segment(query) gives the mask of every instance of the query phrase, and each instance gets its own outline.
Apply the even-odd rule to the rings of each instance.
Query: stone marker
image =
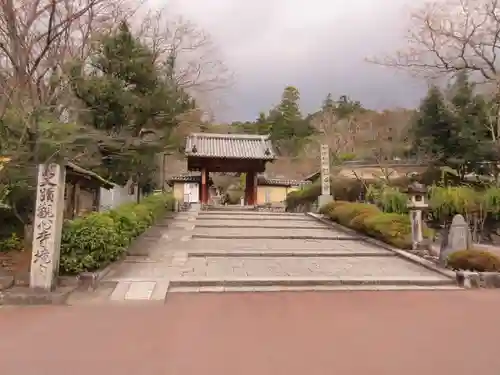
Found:
[[[47,291],[51,291],[55,285],[55,280],[58,273],[60,252],[61,233],[63,221],[65,177],[65,166],[57,164],[38,165],[38,180],[35,212],[33,229],[32,258],[30,274],[30,287],[34,289],[39,289]]]
[[[441,249],[439,259],[442,264],[444,264],[448,256],[453,253],[458,251],[471,249],[472,245],[472,237],[470,229],[466,221],[462,215],[455,215],[453,219],[447,235],[447,240],[445,244]]]
[[[318,198],[318,206],[320,207],[332,201],[333,197],[331,196],[330,185],[330,169],[329,152],[329,148],[327,144],[322,144],[320,152],[321,156],[320,178],[321,180],[321,194]]]

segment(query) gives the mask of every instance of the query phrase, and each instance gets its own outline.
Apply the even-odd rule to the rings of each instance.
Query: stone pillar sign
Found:
[[[61,234],[63,221],[64,203],[65,173],[65,166],[57,164],[48,164],[38,166],[38,181],[36,201],[36,206],[34,216],[34,228],[32,250],[32,258],[30,276],[30,287],[36,289],[42,289],[48,291],[52,290],[55,285],[55,279],[58,273],[59,265]]]
[[[330,169],[329,152],[329,148],[327,144],[322,144],[320,149],[321,163],[320,171],[321,175],[321,194],[318,198],[318,206],[320,207],[328,203],[333,200],[331,195],[330,184]]]

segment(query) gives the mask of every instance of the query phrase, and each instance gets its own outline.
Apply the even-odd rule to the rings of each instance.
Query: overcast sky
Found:
[[[317,109],[328,92],[337,97],[344,94],[362,102],[366,107],[377,109],[396,107],[414,107],[425,92],[424,84],[391,69],[373,65],[364,61],[365,57],[388,53],[404,45],[404,34],[408,24],[409,4],[418,5],[421,0],[237,0],[175,0],[176,11],[201,26],[211,34],[225,62],[235,75],[236,81],[225,101],[227,105],[216,114],[219,120],[226,121],[255,119],[260,111],[266,111],[278,102],[283,88],[288,85],[296,86],[300,90],[302,111],[307,113]]]

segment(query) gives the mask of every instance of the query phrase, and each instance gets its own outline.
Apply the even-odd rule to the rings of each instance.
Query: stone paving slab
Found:
[[[362,241],[350,240],[337,241],[325,240],[309,240],[287,239],[261,239],[257,241],[252,239],[238,239],[237,241],[228,239],[200,239],[194,238],[189,241],[183,243],[181,248],[187,251],[206,250],[271,250],[275,251],[282,250],[313,250],[350,251],[354,252],[359,251],[369,251],[376,253],[386,252],[387,250],[368,244]]]
[[[371,258],[361,257],[338,257],[334,258],[322,257],[299,257],[289,258],[267,257],[246,257],[230,258],[208,257],[203,258],[191,257],[183,266],[172,271],[172,276],[185,277],[198,276],[218,278],[216,277],[279,277],[284,276],[313,277],[323,276],[340,277],[432,277],[437,280],[448,279],[443,276],[419,266],[396,257],[375,257]]]
[[[302,277],[306,278],[321,277],[335,277],[339,278],[356,277],[373,277],[377,278],[390,277],[416,279],[420,277],[430,277],[436,280],[451,280],[446,277],[404,260],[397,257],[307,257],[234,257],[230,258],[214,257],[189,257],[184,263],[175,265],[160,263],[145,263],[129,264],[114,271],[106,280],[127,281],[134,281],[175,280],[184,278],[188,279],[197,277],[218,279],[251,277],[256,278],[285,277]]]
[[[326,226],[318,222],[307,220],[297,220],[293,219],[283,220],[262,220],[258,219],[254,220],[223,219],[213,220],[208,220],[200,219],[195,222],[196,227],[225,227],[229,226],[236,227],[270,228],[316,228],[329,229]]]
[[[254,237],[257,239],[268,236],[273,237],[273,236],[286,238],[287,237],[293,238],[294,237],[312,237],[324,239],[330,238],[333,239],[349,237],[345,233],[324,227],[303,229],[297,229],[293,228],[287,229],[278,229],[270,227],[266,228],[201,228],[195,227],[193,233],[194,236],[201,235],[213,237],[224,236],[247,237]]]
[[[360,251],[354,249],[350,251],[334,250],[269,250],[198,250],[190,251],[187,253],[189,257],[255,257],[259,256],[264,257],[342,257],[353,256],[360,257],[367,256],[365,257],[382,256],[396,256],[395,252],[387,251],[376,252],[372,251]]]

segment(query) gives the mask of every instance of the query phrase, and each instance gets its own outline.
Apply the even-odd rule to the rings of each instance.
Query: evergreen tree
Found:
[[[459,177],[463,179],[467,173],[480,172],[485,160],[489,160],[492,156],[492,147],[487,135],[485,123],[485,101],[481,96],[474,94],[474,87],[469,81],[465,74],[460,74],[447,92],[449,101],[437,87],[431,87],[426,97],[422,102],[418,115],[413,127],[414,137],[414,148],[431,157],[437,164],[449,166],[457,171]]]
[[[442,94],[438,87],[432,86],[420,105],[417,117],[412,127],[414,143],[414,150],[431,157],[438,162],[444,162],[448,159],[451,147],[450,141],[452,136],[451,123],[451,117],[446,105]]]
[[[140,182],[143,186],[150,182],[153,176],[155,165],[154,158],[167,144],[174,128],[178,125],[176,116],[195,106],[194,101],[176,85],[173,75],[175,59],[171,57],[165,62],[163,70],[156,66],[152,52],[136,38],[131,33],[127,24],[123,22],[115,33],[104,36],[94,52],[90,66],[80,62],[73,69],[71,80],[73,89],[76,95],[87,108],[82,113],[83,120],[92,124],[95,128],[103,131],[107,136],[100,141],[100,150],[103,160],[101,173],[119,183],[124,183],[131,177]]]
[[[335,103],[334,107],[335,107],[334,111],[336,115],[340,118],[345,118],[355,113],[359,113],[364,111],[364,110],[359,101],[355,101],[351,100],[348,96],[342,95]]]

